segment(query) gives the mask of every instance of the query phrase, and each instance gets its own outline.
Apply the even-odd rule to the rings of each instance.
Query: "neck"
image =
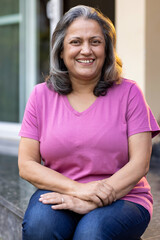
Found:
[[[92,93],[93,95],[93,91],[95,87],[96,86],[98,81],[96,80],[88,81],[86,80],[82,81],[81,79],[81,81],[74,79],[75,80],[71,80],[72,84],[73,93],[80,94],[90,94]]]

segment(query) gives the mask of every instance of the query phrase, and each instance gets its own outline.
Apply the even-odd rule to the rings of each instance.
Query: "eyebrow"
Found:
[[[83,38],[76,36],[74,36],[68,39],[68,41],[69,41],[73,39],[77,39],[81,40]],[[97,36],[93,36],[89,39],[99,38],[103,40],[104,40],[104,37],[102,37],[98,35]]]

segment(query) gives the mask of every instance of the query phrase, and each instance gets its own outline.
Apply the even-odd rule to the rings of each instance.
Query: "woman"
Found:
[[[68,11],[59,22],[53,34],[52,41],[52,66],[50,75],[46,83],[38,84],[34,89],[27,104],[20,133],[21,139],[19,149],[19,164],[20,176],[30,182],[38,188],[31,199],[23,221],[23,239],[36,240],[66,239],[83,240],[106,239],[126,240],[139,239],[145,230],[152,214],[152,197],[149,185],[145,177],[148,171],[151,152],[151,136],[158,134],[160,130],[140,90],[135,82],[121,78],[122,64],[116,53],[115,48],[116,40],[114,27],[110,20],[94,9],[86,6],[77,6]],[[40,165],[42,159],[45,165]]]

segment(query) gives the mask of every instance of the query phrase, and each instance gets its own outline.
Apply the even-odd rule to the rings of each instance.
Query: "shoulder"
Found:
[[[136,81],[131,80],[123,78],[120,80],[120,83],[115,83],[114,85],[116,89],[117,87],[120,91],[121,88],[122,90],[125,89],[125,90],[128,89],[128,90],[137,85]]]
[[[57,93],[53,90],[49,89],[46,83],[47,82],[42,82],[44,83],[40,83],[36,85],[35,85],[31,93],[27,103],[27,107],[33,105],[38,109],[40,109],[44,106],[45,106],[50,103],[53,102],[54,99],[58,99],[57,98],[56,96],[59,94]]]
[[[41,83],[40,83],[34,86],[34,91],[39,94],[48,93],[46,94],[51,93],[53,93],[51,94],[55,93],[55,91],[48,88],[47,83],[45,82]]]
[[[136,81],[131,80],[123,78],[122,78],[120,82],[121,83],[115,83],[111,89],[111,91],[120,96],[121,95],[126,95],[124,96],[130,95],[134,95],[138,94],[143,95],[142,91],[138,85]]]
[[[33,90],[32,93],[36,99],[37,97],[38,99],[39,100],[45,98],[55,97],[53,96],[59,94],[57,93],[53,90],[49,89],[46,82],[42,82],[44,83],[40,83],[36,85],[35,85]]]

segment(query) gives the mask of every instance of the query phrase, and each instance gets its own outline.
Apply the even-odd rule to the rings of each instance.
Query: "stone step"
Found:
[[[23,216],[23,211],[18,208],[15,206],[10,202],[9,202],[1,196],[0,197],[0,238],[1,236],[0,240],[20,240],[22,239],[21,234],[21,227]]]
[[[30,197],[36,189],[30,184],[19,177],[17,163],[17,157],[10,156],[0,155],[0,213],[0,240],[21,240],[21,226],[23,217]],[[154,199],[154,210],[152,220],[142,238],[144,240],[160,240],[160,207],[159,203],[160,197],[159,198],[160,184],[159,186],[160,180],[160,157],[154,158],[151,162],[151,169],[147,177],[150,183],[152,188],[152,192]]]
[[[22,239],[21,234],[21,228],[22,221],[24,214],[26,208],[30,197],[33,193],[35,189],[32,185],[23,180],[19,177],[17,163],[17,157],[10,156],[0,155],[0,209],[0,240],[20,240]]]

